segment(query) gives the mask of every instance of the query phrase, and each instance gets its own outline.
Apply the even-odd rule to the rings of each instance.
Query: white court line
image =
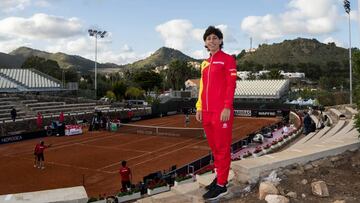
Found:
[[[199,143],[207,141],[208,140],[203,140],[197,143],[191,144],[193,145],[188,145],[182,148],[180,148],[176,150],[170,152],[162,155],[160,156],[158,157],[160,157],[179,150],[196,144],[200,144]],[[118,165],[118,163],[115,163],[101,168],[99,169],[103,169],[116,165]],[[140,155],[127,160],[127,161],[132,160],[146,155],[148,154],[143,154],[145,155]],[[151,152],[152,153],[156,153],[154,152],[161,151],[163,149],[169,148],[171,146],[166,146],[168,147],[164,147],[158,150]],[[148,160],[147,160],[143,162],[141,162],[135,165],[132,165],[132,167],[137,165],[141,163],[143,163],[154,159],[150,159]],[[233,131],[244,127],[245,126],[240,126],[234,129],[233,130]],[[184,142],[173,145],[174,146],[187,142],[187,141],[184,141]],[[193,139],[190,140],[194,140],[195,139]],[[188,142],[189,141],[190,141],[189,139]],[[156,158],[158,158],[157,156]],[[114,171],[113,172],[114,174]]]
[[[134,167],[147,162],[164,156],[172,153],[183,149],[193,145],[200,144],[200,143],[205,141],[207,140],[204,140],[197,142],[190,145],[185,146],[181,148],[179,148],[175,150],[162,154],[161,155],[154,158],[150,159],[144,161],[131,166],[132,167]],[[112,173],[118,172],[116,171],[112,171]]]
[[[167,148],[169,148],[173,147],[177,145],[183,144],[187,142],[189,142],[195,140],[195,138],[193,139],[188,140],[178,143],[168,146],[161,148],[155,151],[147,152],[151,154],[152,154]],[[144,154],[140,155],[126,160],[128,161],[133,160],[140,157],[148,155],[149,154]],[[99,169],[104,169],[118,164],[119,163],[113,163],[115,164],[111,164],[107,166],[106,166]],[[189,146],[191,145],[186,145]]]
[[[79,142],[79,140],[72,140],[56,143],[57,144],[53,146],[49,148],[48,149],[49,152],[52,149],[56,149],[65,147],[74,145],[75,144],[85,142],[98,140],[107,138],[115,136],[118,136],[115,134],[111,135],[107,135],[103,137],[98,137],[91,139],[91,137],[89,139],[85,139],[84,141]],[[18,153],[8,154],[9,155],[18,155],[24,153],[29,153],[33,151],[34,150],[25,150],[27,151],[16,152]],[[82,134],[81,136],[83,136]],[[87,134],[86,136],[88,136]],[[90,136],[92,135],[88,135]]]
[[[112,134],[108,135],[104,135],[104,137],[98,137],[91,139],[92,138],[86,139],[84,140],[79,142],[79,140],[71,140],[58,143],[55,145],[47,149],[47,151],[51,151],[57,149],[65,148],[71,146],[81,143],[85,143],[100,140],[110,138],[117,136],[119,136],[119,134]],[[12,154],[8,154],[6,155],[11,155],[15,156],[16,155],[20,155],[23,153],[30,153],[34,151],[27,150],[25,151],[23,151]],[[145,139],[137,140],[136,141],[136,142],[141,141],[148,139],[149,138],[143,138]],[[125,143],[124,145],[128,144],[129,143]],[[93,145],[88,145],[91,146],[95,146]],[[122,146],[123,145],[118,145],[118,146]],[[88,136],[87,134],[86,136]],[[89,136],[91,136],[90,134]],[[130,143],[132,142],[128,142]]]
[[[109,149],[115,150],[130,151],[138,152],[143,153],[151,153],[148,151],[143,151],[139,150],[127,149],[122,148],[114,147],[101,146],[91,145],[81,143],[77,143],[75,144],[80,145],[87,146],[93,148]]]
[[[66,167],[80,169],[85,170],[89,170],[95,172],[101,172],[109,174],[113,174],[113,172],[103,171],[98,169],[94,169],[85,167],[70,165],[71,164],[65,164],[53,162],[45,161],[45,164],[48,164],[53,165]],[[19,158],[24,160],[28,160],[33,162],[34,160],[34,159],[27,158],[23,157],[20,157],[8,155],[3,155],[7,157],[12,157]],[[33,163],[30,165],[32,166]]]

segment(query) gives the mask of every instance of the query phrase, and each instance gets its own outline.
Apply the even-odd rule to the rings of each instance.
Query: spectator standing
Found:
[[[62,111],[59,116],[59,121],[60,123],[64,123],[64,114]]]
[[[119,171],[121,178],[121,191],[124,191],[122,192],[129,190],[127,189],[132,187],[131,186],[132,174],[130,168],[126,166],[127,162],[125,160],[121,162],[121,167]]]
[[[304,112],[304,121],[303,119],[304,125],[304,134],[307,135],[310,131],[312,120],[310,116],[307,112]]]
[[[41,113],[39,111],[37,114],[37,127],[38,129],[42,129],[43,123],[43,117]]]
[[[15,108],[13,106],[12,109],[10,113],[11,115],[11,117],[13,121],[14,123],[17,116],[17,112]]]

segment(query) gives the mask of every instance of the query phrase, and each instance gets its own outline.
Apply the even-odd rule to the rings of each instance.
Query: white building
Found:
[[[305,73],[297,72],[286,72],[282,71],[281,70],[280,75],[283,75],[285,79],[286,78],[293,79],[297,78],[301,79],[299,78],[305,78]]]

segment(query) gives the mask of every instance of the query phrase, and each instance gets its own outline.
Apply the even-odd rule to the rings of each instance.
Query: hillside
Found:
[[[20,68],[22,63],[30,56],[36,56],[57,61],[60,67],[66,69],[72,67],[81,72],[86,72],[94,70],[94,61],[75,55],[69,55],[61,52],[55,53],[51,53],[26,47],[20,47],[13,51],[8,54],[0,53],[0,66],[3,67],[16,68]],[[177,50],[169,48],[163,47],[154,52],[151,56],[135,62],[131,64],[122,65],[118,65],[113,63],[108,63],[98,64],[98,72],[112,72],[121,70],[124,68],[130,69],[149,68],[153,68],[159,66],[163,66],[169,64],[172,60],[177,59],[183,61],[198,61],[190,57]]]
[[[36,56],[57,61],[60,67],[66,69],[71,67],[82,72],[93,71],[94,67],[94,61],[84,58],[80,56],[73,55],[69,55],[64,53],[59,52],[57,53],[50,53],[30,48],[26,47],[21,47],[9,53],[10,56],[15,56],[23,58],[23,60],[31,56]],[[109,68],[119,68],[119,66],[115,64],[103,64],[99,63],[98,66],[99,70]]]
[[[137,61],[131,64],[125,65],[125,68],[151,68],[159,66],[163,66],[169,64],[172,60],[177,59],[183,61],[197,61],[197,60],[190,57],[175,49],[164,47],[162,47],[155,52],[150,56],[142,60]]]
[[[310,63],[320,65],[326,65],[328,62],[335,61],[342,63],[347,60],[348,54],[348,50],[344,48],[338,47],[333,43],[325,44],[320,42],[315,39],[310,39],[298,38],[293,40],[286,40],[280,43],[275,43],[271,45],[264,44],[259,46],[259,47],[256,51],[252,53],[248,53],[239,60],[238,59],[238,63],[243,64],[245,61],[263,65],[274,64],[289,64],[294,65],[302,63]]]
[[[25,59],[23,57],[19,56],[15,56],[3,53],[0,52],[0,67],[3,68],[20,68]]]

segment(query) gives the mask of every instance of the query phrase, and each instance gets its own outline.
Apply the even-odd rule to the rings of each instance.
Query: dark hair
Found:
[[[121,163],[122,166],[125,167],[127,162],[126,162],[124,159]]]
[[[203,36],[203,40],[206,41],[206,39],[209,35],[213,34],[217,36],[219,39],[223,39],[223,35],[220,29],[216,28],[213,26],[209,26],[206,30]],[[222,49],[224,44],[222,40],[222,43],[220,45],[220,49]],[[205,47],[207,48],[206,44]]]

